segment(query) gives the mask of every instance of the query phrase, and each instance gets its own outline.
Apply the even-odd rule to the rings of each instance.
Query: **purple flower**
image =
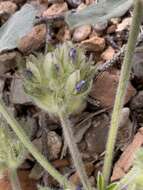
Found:
[[[55,68],[57,72],[61,69],[60,68],[58,64],[54,64]]]
[[[27,79],[31,80],[33,76],[33,74],[31,70],[29,69],[25,69],[23,73],[26,79]]]
[[[75,48],[71,48],[69,52],[69,56],[71,57],[73,61],[75,61],[77,57],[77,50]]]
[[[77,92],[80,92],[84,85],[85,85],[86,81],[84,80],[82,80],[76,84],[76,88]]]
[[[82,190],[82,189],[80,185],[79,184],[76,188],[76,190]]]

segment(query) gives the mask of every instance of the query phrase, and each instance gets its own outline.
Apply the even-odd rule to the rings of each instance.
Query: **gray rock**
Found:
[[[77,8],[82,2],[82,0],[67,0],[67,2],[69,5],[70,6],[73,8]]]
[[[4,72],[8,72],[11,68],[12,70],[16,65],[16,59],[17,53],[15,52],[7,52],[9,53],[4,53],[0,55],[0,75],[6,73]]]
[[[49,133],[48,131],[47,138],[47,143],[49,155],[49,159],[54,160],[52,159],[57,159],[61,150],[62,144],[62,140],[60,136],[55,132],[54,131],[50,131]]]
[[[142,87],[143,85],[143,49],[138,49],[138,50],[136,49],[133,59],[133,67],[132,65],[133,74],[136,79],[136,83],[141,84]]]
[[[81,26],[75,29],[73,36],[73,40],[76,42],[80,42],[84,40],[88,37],[89,37],[89,36],[91,32],[91,25],[84,25],[82,26]]]
[[[139,91],[139,92],[132,100],[130,106],[131,110],[133,111],[135,116],[136,116],[136,119],[139,125],[140,124],[142,127],[143,123],[143,91]]]
[[[28,95],[24,92],[23,83],[22,79],[13,79],[11,86],[11,91],[10,98],[12,103],[15,104],[24,104],[31,103],[32,101]]]

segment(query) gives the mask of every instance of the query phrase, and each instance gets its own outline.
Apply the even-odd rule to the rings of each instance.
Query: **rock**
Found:
[[[80,42],[84,40],[89,37],[89,36],[91,32],[91,25],[84,25],[82,26],[81,26],[75,29],[74,33],[73,34],[73,40],[76,42]]]
[[[37,190],[36,180],[33,180],[29,178],[29,171],[23,170],[18,170],[18,176],[21,186],[22,189],[25,190]],[[7,173],[6,171],[4,176],[0,178],[0,190],[12,190],[11,184],[9,179],[8,172]]]
[[[76,10],[78,11],[82,10],[87,7],[87,5],[83,3],[81,3],[77,8]]]
[[[61,28],[58,33],[56,37],[57,37],[57,38],[60,42],[64,42],[71,39],[71,35],[70,30],[66,27],[65,26]]]
[[[22,79],[20,79],[16,78],[15,80],[14,78],[11,84],[11,91],[10,98],[12,103],[15,104],[26,104],[31,103],[31,100],[28,95],[24,92],[23,83]]]
[[[105,61],[109,61],[108,60],[112,59],[115,53],[115,50],[110,46],[101,54],[101,58]]]
[[[0,75],[5,73],[12,69],[14,69],[16,65],[16,60],[17,54],[14,50],[13,52],[4,53],[0,55]]]
[[[37,181],[29,178],[29,171],[24,170],[20,170],[19,169],[18,174],[20,180],[21,188],[24,190],[37,190]]]
[[[137,47],[139,48],[136,48],[133,59],[133,63],[132,67],[133,75],[134,79],[133,80],[135,83],[137,88],[142,88],[143,84],[143,48],[141,47]]]
[[[133,140],[131,144],[129,145],[128,146],[123,153],[119,159],[116,163],[114,167],[113,172],[111,179],[111,181],[119,180],[121,178],[127,173],[133,164],[133,161],[137,150],[142,147],[143,143],[143,128],[140,128],[136,135],[135,135]]]
[[[92,119],[92,123],[90,127],[87,131],[82,141],[82,146],[84,141],[86,144],[84,148],[85,149],[79,147],[83,155],[83,158],[91,161],[91,159],[96,160],[105,150],[106,143],[107,141],[108,133],[110,126],[110,119],[111,117],[105,113],[102,113],[102,114]],[[117,149],[121,149],[122,150],[131,142],[132,138],[133,125],[130,120],[129,117],[130,110],[127,107],[122,109],[121,117],[120,121],[119,130],[117,138],[116,145]],[[81,147],[81,142],[80,145]]]
[[[107,30],[107,34],[111,34],[115,32],[117,27],[114,23],[113,25],[109,26]]]
[[[121,22],[121,18],[119,17],[115,17],[117,18],[111,18],[111,20],[110,20],[112,24],[117,24],[115,25],[119,24],[120,20]]]
[[[139,91],[139,92],[132,100],[130,106],[131,110],[135,113],[136,119],[138,123],[138,124],[142,126],[143,124],[143,91]]]
[[[1,173],[0,182],[0,190],[12,190],[11,187],[10,181],[8,175],[9,174],[5,175],[3,175],[3,177]]]
[[[85,2],[88,6],[89,5],[93,3],[95,3],[95,0],[85,0]]]
[[[143,109],[143,91],[139,91],[139,92],[132,100],[130,105],[132,110],[136,110]]]
[[[107,27],[108,26],[108,22],[103,22],[105,23],[99,23],[94,25],[94,29],[96,33],[97,32],[98,33],[99,31],[99,33],[104,31]]]
[[[47,10],[43,12],[43,17],[53,16],[58,15],[68,10],[68,8],[67,3],[56,3],[52,5],[47,9]]]
[[[99,100],[101,102],[101,106],[106,107],[113,107],[115,99],[116,92],[119,80],[119,72],[116,71],[116,73],[112,74],[106,71],[102,75],[98,77],[98,79],[94,81],[90,95],[92,97],[95,99]],[[133,87],[129,81],[129,83],[127,89],[127,93],[125,97],[124,104],[125,104],[130,101],[130,100],[134,95],[135,97],[136,91]]]
[[[69,177],[70,182],[77,186],[80,185],[80,180],[78,172],[75,172],[74,174],[70,176],[70,179]],[[85,169],[88,176],[90,176],[94,170],[94,165],[91,163],[86,163],[85,165]]]
[[[45,4],[43,5],[48,6],[49,0],[39,0],[39,4]]]
[[[40,180],[40,179],[43,175],[44,174],[44,170],[42,166],[40,165],[38,164],[40,163],[36,163],[33,167],[31,171],[30,172],[29,176],[31,179]]]
[[[40,48],[43,44],[45,42],[46,34],[46,26],[43,24],[39,25],[38,25],[34,27],[30,33],[22,38],[21,39],[18,45],[18,49],[22,52],[25,53],[29,53]]]
[[[82,2],[82,0],[67,0],[68,5],[72,8],[77,8]]]
[[[121,23],[117,25],[117,27],[116,32],[120,32],[126,29],[131,25],[132,17],[128,17],[128,18],[123,19]]]
[[[4,16],[4,19],[6,15],[6,18],[10,16],[15,13],[15,12],[17,9],[17,5],[14,3],[10,1],[3,1],[5,2],[0,2],[0,18],[3,18]]]
[[[53,160],[58,158],[59,154],[61,150],[62,144],[62,140],[60,136],[56,133],[54,131],[50,131],[49,133],[48,131],[47,138],[47,143],[49,155],[49,159]]]
[[[104,50],[105,46],[105,39],[100,37],[95,36],[91,38],[83,41],[81,42],[81,46],[82,46],[88,50],[89,51],[99,52]]]
[[[57,159],[59,160],[52,161],[52,165],[56,168],[62,168],[70,166],[70,161],[66,159]]]
[[[97,154],[98,156],[105,151],[105,147],[108,134],[109,124],[109,118],[106,114],[102,114],[96,117],[95,117],[92,123],[92,125],[88,131],[87,131],[85,135],[85,139],[83,139],[86,143],[87,148],[86,149],[85,151],[88,152],[89,156],[93,158],[96,157]]]
[[[41,138],[37,138],[32,141],[32,142],[34,145],[38,150],[39,151],[42,153],[43,152],[43,148],[42,139]]]

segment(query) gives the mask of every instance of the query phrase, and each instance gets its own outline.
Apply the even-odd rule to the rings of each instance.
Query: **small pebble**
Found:
[[[91,25],[85,25],[81,26],[75,29],[73,36],[73,41],[78,42],[80,42],[88,38],[91,32]]]

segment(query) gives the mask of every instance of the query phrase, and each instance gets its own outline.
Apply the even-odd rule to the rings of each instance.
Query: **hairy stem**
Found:
[[[17,175],[17,170],[15,169],[10,169],[9,172],[9,176],[11,184],[12,190],[22,190],[21,187],[18,176]]]
[[[0,112],[6,120],[8,124],[9,124],[20,140],[28,150],[39,163],[45,170],[49,172],[49,174],[55,178],[61,185],[62,186],[69,188],[70,190],[74,190],[76,189],[74,185],[73,185],[62,175],[52,166],[49,162],[35,147],[31,142],[25,133],[25,132],[19,124],[14,118],[8,111],[5,106],[2,100],[0,100]]]
[[[118,129],[120,118],[122,107],[123,107],[124,99],[126,93],[127,85],[129,80],[132,63],[132,60],[137,39],[139,31],[141,20],[143,13],[143,3],[140,1],[142,0],[135,0],[135,6],[133,14],[133,18],[131,27],[130,31],[129,36],[127,47],[124,59],[121,71],[121,74],[118,87],[114,106],[111,120],[111,124],[106,147],[105,159],[104,162],[103,173],[106,185],[108,183],[111,171],[112,162],[113,158],[113,154],[116,140]]]
[[[74,138],[71,124],[65,113],[59,113],[59,117],[61,122],[64,134],[65,139],[68,146],[73,159],[73,160],[75,167],[76,168],[84,188],[84,190],[92,190],[92,188],[88,179],[83,162],[77,146],[75,142],[75,139]]]

